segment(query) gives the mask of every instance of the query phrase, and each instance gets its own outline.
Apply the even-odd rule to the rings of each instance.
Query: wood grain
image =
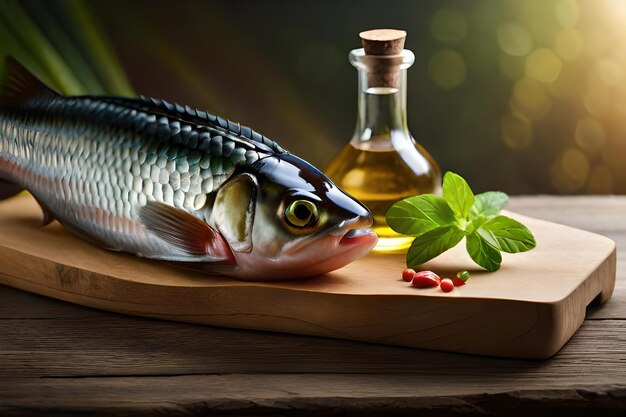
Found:
[[[407,415],[417,412],[447,416],[471,413],[479,409],[486,414],[500,414],[515,404],[512,415],[527,415],[535,410],[568,409],[571,414],[618,415],[626,410],[626,333],[622,322],[617,320],[587,321],[562,351],[549,361],[501,359],[365,344],[354,342],[275,333],[232,330],[115,315],[66,304],[5,288],[1,300],[18,293],[17,301],[4,306],[3,316],[14,317],[0,321],[0,415],[121,415],[234,415],[361,415],[365,410],[374,413],[384,408],[386,415]],[[22,304],[31,300],[60,305],[76,311],[76,319],[62,313],[50,318],[18,318]]]
[[[617,250],[617,277],[626,277],[626,196],[605,196],[601,197],[587,196],[570,196],[566,197],[550,196],[541,196],[537,197],[516,197],[511,199],[508,208],[526,215],[564,224],[606,236],[616,242]],[[587,319],[626,318],[626,279],[617,279],[613,296],[602,308],[592,308],[588,310]]]
[[[516,389],[505,391],[508,385],[500,386],[496,380],[483,386],[484,381],[477,378],[465,378],[458,382],[446,376],[432,380],[420,377],[389,374],[370,376],[366,379],[359,375],[295,375],[271,374],[267,375],[200,375],[196,376],[46,380],[42,381],[18,380],[10,386],[0,383],[3,390],[0,397],[10,396],[9,402],[0,402],[0,410],[4,417],[31,415],[62,416],[78,415],[117,416],[320,416],[457,416],[462,415],[495,416],[563,415],[572,416],[623,416],[626,409],[624,401],[626,390],[610,385],[577,387],[571,386],[552,389]],[[45,401],[28,401],[28,398],[45,398]],[[26,398],[21,395],[25,392],[31,393]]]
[[[618,278],[614,296],[605,305],[591,307],[581,328],[558,354],[546,361],[492,358],[419,350],[330,339],[265,332],[233,330],[139,318],[104,312],[0,286],[0,416],[44,415],[51,416],[86,415],[138,416],[257,415],[330,416],[343,415],[400,416],[426,415],[445,416],[474,415],[526,416],[530,415],[619,416],[626,414],[626,298],[623,291],[626,275],[622,253],[626,245],[626,197],[543,197],[513,198],[509,207],[516,211],[603,233],[615,240],[618,248]]]
[[[626,357],[626,334],[622,320],[587,321],[565,347],[550,361],[502,359],[420,350],[304,336],[254,331],[242,331],[130,317],[93,311],[95,316],[77,318],[0,320],[0,333],[4,336],[0,346],[3,363],[0,373],[0,381],[24,376],[24,370],[32,378],[88,378],[138,376],[170,376],[196,374],[263,374],[270,373],[326,374],[367,374],[371,373],[420,375],[426,378],[430,375],[448,375],[451,379],[496,376],[499,384],[507,380],[510,388],[520,384],[519,378],[530,377],[535,386],[578,384],[608,384],[614,382],[626,382],[626,368],[621,363]]]
[[[404,265],[404,255],[372,255],[325,276],[304,280],[275,283],[248,283],[220,277],[210,277],[165,264],[118,253],[105,252],[71,235],[59,225],[43,228],[37,225],[39,210],[32,197],[22,196],[0,204],[0,283],[79,304],[123,313],[219,326],[277,331],[457,352],[514,357],[543,358],[552,356],[565,344],[583,321],[587,305],[595,299],[602,304],[612,295],[615,276],[615,245],[608,238],[575,229],[530,218],[519,218],[533,230],[539,243],[535,250],[510,257],[505,255],[502,270],[492,274],[477,271],[461,245],[429,263],[424,267],[446,275],[465,269],[473,271],[472,283],[446,295],[438,289],[417,290],[399,281],[398,276]]]

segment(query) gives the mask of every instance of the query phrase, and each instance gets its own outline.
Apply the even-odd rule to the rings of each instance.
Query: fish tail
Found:
[[[0,94],[0,109],[17,108],[34,99],[40,100],[53,99],[60,96],[60,94],[49,88],[18,61],[8,55],[5,60],[5,71]]]
[[[5,61],[5,71],[0,90],[0,200],[6,199],[22,191],[25,188],[15,183],[12,173],[11,162],[10,142],[18,139],[11,136],[9,126],[5,118],[7,110],[18,109],[31,100],[48,100],[59,96],[59,94],[49,88],[20,63],[9,55]]]

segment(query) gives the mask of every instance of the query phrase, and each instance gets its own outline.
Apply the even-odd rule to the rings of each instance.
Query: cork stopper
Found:
[[[404,47],[406,36],[406,32],[402,30],[388,29],[376,29],[362,32],[358,35],[360,36],[362,45],[367,55],[397,55],[401,53]]]
[[[398,88],[400,71],[399,66],[402,61],[402,53],[407,33],[403,30],[387,29],[376,29],[362,32],[359,34],[363,48],[365,52],[364,61],[369,64],[368,81],[368,87],[381,87]]]

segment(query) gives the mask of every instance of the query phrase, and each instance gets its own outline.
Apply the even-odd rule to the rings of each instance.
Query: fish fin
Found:
[[[184,210],[163,203],[149,202],[139,209],[139,218],[145,228],[179,249],[187,253],[192,257],[207,256],[213,261],[234,261],[234,256],[228,243],[221,234],[203,221]]]
[[[8,199],[9,198],[20,193],[24,188],[14,183],[0,179],[0,200]]]
[[[211,221],[222,233],[233,249],[240,252],[248,252],[252,250],[252,229],[254,218],[257,196],[258,185],[255,177],[247,173],[243,173],[230,180],[220,188],[216,196],[211,217]]]
[[[226,131],[230,139],[235,141],[240,145],[260,151],[275,153],[284,153],[285,151],[280,145],[250,128],[201,110],[196,109],[186,106],[181,106],[175,103],[170,103],[164,100],[141,96],[140,98],[132,98],[106,97],[107,101],[139,110],[147,111],[153,114],[160,116],[164,115],[186,123],[212,127],[212,128]]]
[[[49,88],[20,63],[12,57],[8,56],[5,61],[5,70],[2,88],[0,95],[0,105],[4,107],[16,107],[28,100],[35,98],[42,99],[59,97],[58,93]]]
[[[40,207],[42,211],[43,217],[42,216],[43,225],[44,227],[48,225],[54,221],[57,220],[57,216],[38,198],[33,195],[34,199],[36,200]]]

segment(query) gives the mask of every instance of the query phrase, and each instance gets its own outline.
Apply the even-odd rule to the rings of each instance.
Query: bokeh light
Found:
[[[498,43],[503,52],[512,56],[523,56],[529,53],[533,46],[533,41],[531,36],[525,27],[518,23],[512,22],[505,22],[498,27],[497,34]]]
[[[520,112],[515,110],[511,110],[501,119],[501,137],[504,144],[509,148],[515,150],[526,148],[530,143],[533,137],[533,124],[525,115]]]
[[[443,89],[448,90],[455,88],[462,84],[466,75],[466,65],[462,56],[454,50],[450,49],[442,49],[434,54],[429,61],[429,74],[436,85]]]
[[[527,117],[532,120],[539,120],[543,118],[551,108],[551,100],[544,86],[540,82],[528,77],[523,77],[516,82],[513,87],[512,98],[511,103],[514,108],[518,110]]]
[[[610,41],[608,36],[606,32],[598,28],[594,27],[587,30],[584,35],[583,49],[583,53],[589,57],[589,58],[596,59],[600,58],[606,54],[610,47]]]
[[[575,26],[578,21],[580,12],[576,0],[558,0],[555,5],[556,17],[559,23],[564,27],[571,27]]]
[[[616,86],[621,84],[622,80],[622,68],[615,62],[611,60],[607,59],[602,59],[597,62],[596,69],[599,78],[601,82],[607,86],[612,87]]]
[[[586,117],[579,120],[576,126],[575,133],[575,142],[584,150],[592,152],[598,150],[602,145],[606,139],[605,131],[601,123],[591,117]]]
[[[127,74],[134,91],[206,109],[254,127],[319,167],[324,166],[346,142],[354,127],[356,73],[345,57],[350,49],[359,48],[358,32],[379,25],[407,30],[406,48],[415,52],[416,62],[408,71],[408,122],[415,137],[447,169],[454,169],[468,177],[478,190],[501,189],[510,193],[626,193],[626,0],[440,0],[436,2],[397,1],[390,16],[380,16],[380,6],[368,1],[356,7],[346,2],[335,3],[332,14],[310,2],[285,2],[278,8],[268,8],[263,2],[228,2],[221,0],[191,2],[182,8],[170,2],[109,0],[105,2],[81,2],[94,13],[119,60],[119,70]],[[120,92],[90,88],[88,83],[106,79],[112,65],[101,67],[97,49],[86,39],[77,39],[75,54],[61,41],[81,33],[61,11],[76,3],[59,0],[51,2],[18,1],[41,27],[47,45],[31,44],[20,30],[28,26],[7,17],[0,24],[0,47],[43,73],[49,66],[46,59],[52,52],[65,62],[62,74],[81,82],[89,94]],[[160,21],[185,22],[161,31]],[[82,75],[80,63],[86,59],[90,67]],[[56,25],[60,31],[47,30]]]
[[[436,12],[431,19],[431,26],[430,24],[431,33],[435,39],[445,43],[456,43],[462,40],[466,36],[467,30],[467,23],[465,17],[459,10],[450,8],[445,8]]]
[[[556,187],[567,192],[575,192],[581,190],[587,182],[590,169],[590,165],[588,159],[582,151],[574,147],[567,147],[554,162],[551,168],[551,180]]]
[[[524,25],[529,31],[535,45],[542,46],[549,45],[553,40],[556,33],[560,27],[557,17],[556,8],[556,2],[553,0],[525,0],[521,1],[511,1],[511,8],[518,21]]]
[[[562,62],[553,50],[546,48],[537,48],[526,57],[526,74],[534,79],[545,82],[554,82],[558,77],[562,68]]]
[[[585,80],[587,73],[584,67],[573,65],[564,65],[562,68],[558,78],[553,83],[542,83],[550,93],[554,100],[561,103],[571,105],[574,103],[580,103],[585,95],[585,89],[581,88],[581,79]]]
[[[499,67],[505,77],[514,81],[510,91],[510,108],[504,112],[501,121],[501,139],[504,146],[515,152],[540,146],[548,152],[552,162],[547,170],[550,182],[556,191],[567,193],[609,193],[615,190],[615,172],[624,162],[620,150],[626,150],[626,78],[623,68],[626,64],[626,2],[607,0],[588,2],[573,0],[557,0],[553,2],[554,22],[550,17],[549,1],[543,2],[545,16],[541,16],[539,3],[533,0],[516,5],[519,11],[517,26],[506,29],[511,33],[521,32],[527,27],[531,40],[524,43],[532,47],[523,56],[523,74],[520,74],[519,57],[523,48],[518,48],[518,60],[499,58]],[[498,28],[497,39],[501,50],[508,56],[513,54],[505,49],[503,23]],[[550,132],[551,138],[544,133],[539,146],[539,132]],[[550,32],[553,38],[548,41]]]
[[[581,54],[583,40],[579,31],[573,28],[565,28],[557,33],[554,44],[554,50],[559,56],[561,58],[566,61],[572,60],[576,58]]]
[[[611,100],[610,93],[608,88],[604,86],[599,86],[594,88],[590,88],[585,96],[583,101],[585,109],[592,115],[599,116],[607,113],[610,109],[611,104]]]
[[[603,11],[611,22],[611,23],[619,25],[623,25],[626,20],[626,3],[622,0],[600,0],[596,2],[601,8],[605,9]]]

